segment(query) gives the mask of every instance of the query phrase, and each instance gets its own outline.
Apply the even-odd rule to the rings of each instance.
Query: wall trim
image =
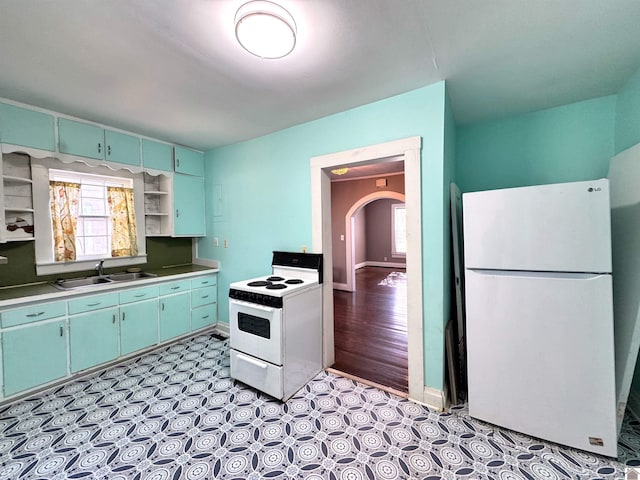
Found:
[[[218,332],[222,335],[226,337],[230,337],[230,328],[228,323],[222,323],[218,321],[214,329],[214,330]]]
[[[336,290],[349,291],[347,285],[344,283],[333,283],[333,289]]]
[[[396,268],[406,268],[406,263],[402,262],[403,263],[397,262],[392,262],[366,261],[356,266],[356,269],[366,267],[373,267]]]
[[[447,398],[445,392],[441,390],[426,386],[424,386],[423,394],[421,400],[410,397],[410,399],[418,402],[425,405],[430,408],[440,412],[444,411],[447,405]]]

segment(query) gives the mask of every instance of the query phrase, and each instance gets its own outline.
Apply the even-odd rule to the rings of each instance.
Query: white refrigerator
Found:
[[[510,429],[557,443],[608,456],[617,457],[614,333],[613,322],[610,202],[608,179],[568,183],[468,193],[463,195],[463,210],[468,383],[468,407],[470,416]]]

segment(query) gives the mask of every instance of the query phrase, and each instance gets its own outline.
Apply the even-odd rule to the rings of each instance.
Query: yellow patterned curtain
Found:
[[[56,181],[50,181],[50,201],[53,229],[54,251],[55,261],[71,261],[76,259],[76,251],[75,236],[78,214],[79,204],[80,184],[68,182]]]
[[[112,257],[133,256],[138,255],[136,223],[136,219],[134,207],[134,196],[133,189],[121,187],[107,187],[107,193],[112,225],[112,230],[111,253]]]

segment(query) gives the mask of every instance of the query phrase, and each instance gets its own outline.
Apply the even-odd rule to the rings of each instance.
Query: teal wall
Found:
[[[607,177],[609,159],[614,153],[616,106],[616,95],[594,99],[518,116],[459,127],[457,132],[456,151],[456,181],[463,192],[530,185],[588,180]]]
[[[615,129],[615,151],[618,153],[640,142],[640,68],[636,72],[620,91],[617,97]]]
[[[208,236],[198,241],[199,257],[221,261],[219,287],[223,300],[231,282],[263,275],[269,270],[272,250],[277,249],[299,251],[303,245],[311,247],[311,231],[310,158],[321,155],[413,136],[422,136],[421,174],[423,231],[423,316],[425,328],[425,384],[441,390],[444,385],[443,326],[448,310],[449,286],[444,283],[450,274],[443,260],[448,244],[441,232],[448,206],[442,192],[444,180],[445,86],[443,81],[423,88],[287,129],[259,138],[206,152],[207,225]],[[220,301],[219,311],[220,321],[228,321],[228,302]],[[220,247],[214,247],[213,237],[220,238]],[[220,198],[210,192],[222,191]],[[229,248],[222,247],[225,238]]]

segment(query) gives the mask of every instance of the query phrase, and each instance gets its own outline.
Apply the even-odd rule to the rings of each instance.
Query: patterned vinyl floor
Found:
[[[151,479],[308,479],[352,480],[367,479],[494,479],[499,480],[624,479],[624,465],[640,465],[640,424],[627,420],[620,443],[620,462],[560,447],[484,424],[468,417],[462,407],[444,415],[362,384],[322,372],[285,405],[230,379],[229,374],[228,341],[204,334],[141,356],[30,397],[0,407],[0,479]]]

